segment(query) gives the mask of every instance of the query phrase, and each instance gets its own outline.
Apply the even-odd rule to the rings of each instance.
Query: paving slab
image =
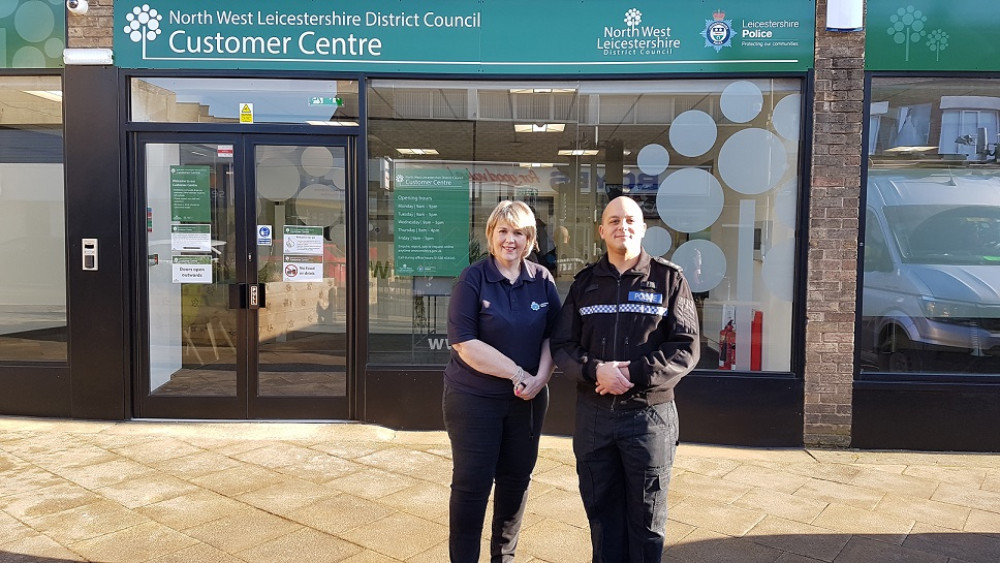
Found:
[[[436,563],[447,560],[448,507],[451,452],[446,433],[437,431],[400,431],[362,423],[149,421],[101,422],[0,416],[0,563],[84,561],[162,563],[230,563],[298,561],[352,563]],[[668,497],[667,545],[663,563],[859,563],[864,562],[967,563],[1000,561],[1000,454],[985,454],[781,448],[740,448],[686,443],[679,445]],[[590,560],[589,527],[579,497],[571,441],[567,436],[543,436],[528,501],[517,559],[521,563],[582,563]]]

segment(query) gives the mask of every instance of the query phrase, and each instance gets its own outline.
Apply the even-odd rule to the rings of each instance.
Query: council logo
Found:
[[[718,10],[713,13],[713,20],[706,20],[706,28],[700,33],[706,40],[705,46],[713,48],[718,52],[724,47],[731,47],[732,29],[732,20],[725,20],[725,11]]]
[[[631,8],[625,13],[624,22],[629,28],[634,28],[641,24],[642,20],[642,14],[639,10],[635,8]]]
[[[128,23],[124,28],[124,32],[128,35],[131,40],[136,43],[155,40],[162,32],[160,28],[160,23],[162,20],[162,16],[156,9],[152,8],[147,3],[140,6],[135,6],[130,13],[125,16]]]

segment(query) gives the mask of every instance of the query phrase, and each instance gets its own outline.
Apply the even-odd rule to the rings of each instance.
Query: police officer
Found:
[[[641,242],[646,229],[640,205],[624,196],[613,199],[603,212],[599,233],[606,246],[606,253],[598,262],[581,270],[573,282],[550,341],[554,360],[564,373],[577,381],[576,419],[573,443],[581,494],[590,525],[594,563],[633,562],[660,562],[667,518],[667,491],[678,435],[678,420],[674,400],[674,386],[697,365],[700,353],[697,314],[691,291],[679,267],[642,249]]]

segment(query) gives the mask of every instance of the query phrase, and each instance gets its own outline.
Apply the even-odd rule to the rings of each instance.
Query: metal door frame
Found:
[[[128,139],[130,199],[133,216],[132,225],[134,277],[132,307],[136,330],[133,342],[133,416],[139,418],[244,419],[349,419],[354,417],[354,395],[359,375],[357,371],[358,342],[354,301],[359,293],[356,287],[359,246],[355,234],[357,228],[358,178],[357,137],[352,135],[246,132],[133,132]],[[347,304],[346,393],[341,397],[256,397],[257,367],[257,315],[242,307],[237,313],[237,376],[235,396],[210,396],[158,397],[150,395],[149,338],[149,310],[147,256],[148,241],[145,226],[146,192],[146,144],[191,144],[195,143],[232,145],[234,149],[233,181],[236,227],[244,232],[237,239],[237,256],[252,256],[238,261],[236,283],[247,284],[249,275],[256,279],[256,209],[254,148],[261,145],[315,146],[340,147],[345,151],[346,182],[345,191],[347,250],[346,300]]]

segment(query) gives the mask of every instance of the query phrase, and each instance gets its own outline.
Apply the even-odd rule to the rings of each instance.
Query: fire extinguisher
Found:
[[[729,320],[724,328],[720,333],[719,344],[719,369],[730,370],[735,369],[735,360],[736,356],[735,351],[736,346],[735,331],[732,320]]]

